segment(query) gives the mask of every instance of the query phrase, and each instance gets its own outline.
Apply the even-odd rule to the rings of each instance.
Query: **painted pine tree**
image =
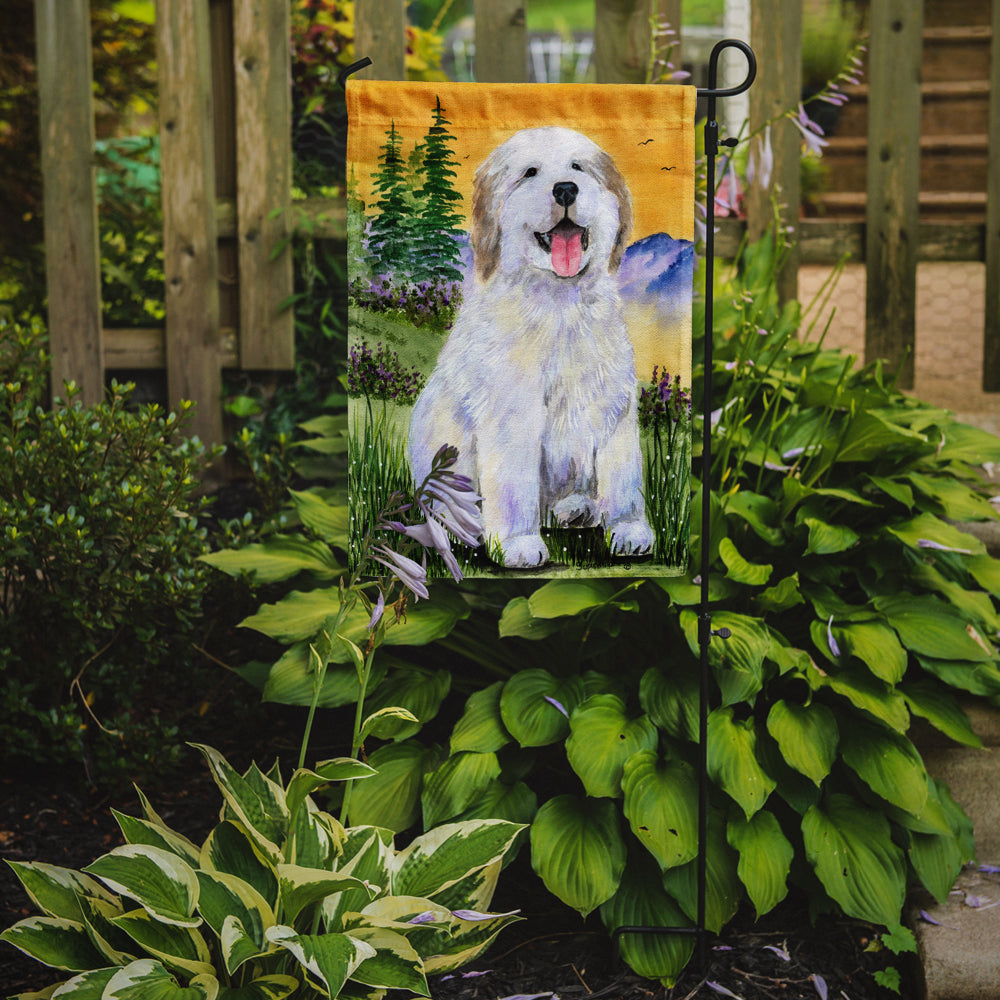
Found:
[[[373,180],[375,213],[370,223],[368,233],[368,262],[374,275],[383,275],[402,281],[409,277],[413,258],[412,208],[406,203],[407,177],[406,162],[402,152],[402,136],[397,132],[393,121],[386,133],[386,142],[382,145],[378,160],[380,166]]]
[[[438,97],[432,113],[433,121],[421,147],[423,184],[416,192],[419,214],[412,219],[414,255],[414,281],[435,280],[449,282],[462,281],[462,273],[456,266],[460,259],[460,246],[455,239],[463,233],[463,217],[455,208],[461,204],[461,196],[453,184],[458,163],[450,144],[456,141],[446,128],[451,123],[446,119]]]

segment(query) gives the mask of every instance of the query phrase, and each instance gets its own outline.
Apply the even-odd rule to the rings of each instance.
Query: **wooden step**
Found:
[[[989,79],[967,81],[935,81],[922,84],[921,135],[944,135],[954,132],[957,126],[966,134],[988,132],[989,96]],[[847,89],[849,101],[842,109],[835,135],[840,136],[867,135],[869,86],[864,83]]]
[[[991,0],[924,0],[924,28],[953,25],[958,21],[966,25],[987,25],[991,23]]]
[[[920,188],[927,191],[985,191],[987,184],[988,160],[988,144],[986,135],[922,136],[920,140]],[[866,187],[868,142],[865,136],[832,136],[823,154],[828,164],[831,189],[835,191],[861,191]]]
[[[919,193],[919,211],[921,219],[959,221],[981,223],[985,217],[986,201],[986,192],[928,192]],[[867,195],[862,191],[849,192],[829,192],[815,198],[826,217],[862,220],[866,217]]]
[[[966,80],[988,80],[990,75],[990,51],[992,32],[990,25],[976,25],[968,27],[951,26],[926,27],[923,34],[923,52],[921,64],[921,78],[926,83]]]

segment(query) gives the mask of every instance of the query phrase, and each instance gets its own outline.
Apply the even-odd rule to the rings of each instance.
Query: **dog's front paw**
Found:
[[[610,547],[613,554],[622,556],[647,554],[651,551],[655,540],[654,531],[644,519],[639,519],[618,522],[610,528]]]
[[[502,565],[508,568],[531,568],[540,566],[548,560],[548,550],[541,536],[537,534],[524,534],[507,538],[500,543],[503,561]]]
[[[581,493],[574,493],[559,500],[551,509],[551,513],[555,518],[557,523],[563,527],[589,527],[597,523],[598,519],[597,507],[591,498]]]

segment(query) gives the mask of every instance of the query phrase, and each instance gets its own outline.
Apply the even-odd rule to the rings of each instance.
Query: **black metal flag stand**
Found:
[[[711,470],[711,424],[713,324],[714,252],[716,161],[721,146],[733,147],[739,141],[735,138],[720,139],[716,111],[716,99],[742,94],[748,90],[756,76],[756,58],[748,43],[735,39],[723,39],[715,45],[710,56],[707,88],[698,88],[697,95],[707,99],[707,119],[704,129],[704,143],[707,166],[706,221],[705,255],[706,259],[706,285],[704,331],[703,443],[702,460],[702,509],[699,624],[698,633],[700,654],[698,850],[697,865],[697,918],[695,927],[621,926],[614,931],[613,939],[617,944],[623,934],[693,934],[697,936],[698,962],[703,971],[706,966],[707,819],[708,811],[707,730],[710,673],[709,666],[709,647],[713,636],[724,639],[731,635],[728,629],[712,630],[709,607],[710,535],[711,511],[709,481]],[[731,88],[717,88],[718,64],[722,52],[728,48],[735,48],[743,52],[748,64],[748,71],[743,83]],[[371,64],[371,58],[365,57],[339,71],[338,82],[344,88],[348,76]]]

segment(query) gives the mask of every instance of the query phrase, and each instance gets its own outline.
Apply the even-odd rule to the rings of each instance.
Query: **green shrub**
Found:
[[[373,769],[355,759],[339,758],[296,770],[286,786],[276,766],[265,774],[255,765],[241,775],[215,750],[202,746],[225,805],[220,820],[201,846],[166,826],[142,794],[143,819],[115,813],[126,842],[79,872],[43,863],[10,863],[40,913],[6,929],[0,938],[54,969],[73,974],[57,992],[66,996],[219,998],[225,1000],[300,998],[381,998],[389,988],[428,997],[427,974],[451,971],[477,957],[517,913],[487,913],[503,860],[522,828],[502,821],[450,824],[397,850],[390,831],[366,826],[345,827],[315,804],[310,795],[330,783],[370,778]]]
[[[700,567],[702,545],[710,545],[712,625],[732,636],[712,639],[709,650],[707,927],[718,932],[744,902],[765,914],[794,887],[808,894],[814,912],[832,910],[888,927],[902,941],[901,910],[908,884],[921,884],[941,900],[974,850],[969,820],[943,785],[929,777],[909,735],[912,719],[919,716],[962,745],[980,745],[957,696],[1000,696],[1000,562],[951,522],[995,518],[975,466],[1000,459],[1000,440],[899,392],[878,363],[856,368],[853,359],[809,339],[799,303],[778,306],[774,278],[783,250],[769,238],[749,247],[716,286],[711,537],[702,539],[700,500],[692,503],[692,566]],[[351,814],[393,829],[486,817],[531,822],[532,863],[552,893],[583,914],[598,910],[608,929],[637,924],[689,925],[696,918],[697,799],[700,581],[693,576],[643,581],[555,580],[542,584],[468,584],[457,606],[446,589],[417,605],[394,633],[394,660],[371,679],[368,704],[403,707],[419,720],[379,734],[387,742],[366,748],[378,774],[355,790]],[[326,519],[336,530],[315,531],[308,550],[292,532],[234,556],[230,570],[256,568],[262,581],[289,580],[289,593],[245,622],[290,646],[279,663],[254,675],[272,701],[305,704],[313,694],[307,647],[338,598],[333,581],[346,527],[343,508],[330,509]],[[673,981],[691,955],[691,938],[626,935],[621,950],[636,972]],[[355,674],[345,654],[323,681],[322,704],[348,705],[357,694]],[[449,734],[420,735],[451,691],[470,695]],[[700,415],[705,371],[696,354],[693,377],[694,413]],[[419,666],[406,663],[406,644],[430,643]],[[700,459],[700,417],[695,416],[693,452]],[[322,525],[295,496],[304,523]]]
[[[113,385],[104,403],[83,407],[72,384],[50,410],[42,408],[45,368],[40,326],[0,323],[0,588],[0,670],[3,674],[0,737],[5,757],[61,764],[82,758],[88,766],[109,773],[141,758],[175,752],[176,736],[167,717],[157,713],[155,682],[166,684],[191,661],[186,640],[197,623],[207,576],[197,557],[207,550],[206,533],[197,520],[205,504],[193,498],[208,455],[203,444],[185,435],[186,403],[179,416],[152,406],[130,409],[130,386]]]

